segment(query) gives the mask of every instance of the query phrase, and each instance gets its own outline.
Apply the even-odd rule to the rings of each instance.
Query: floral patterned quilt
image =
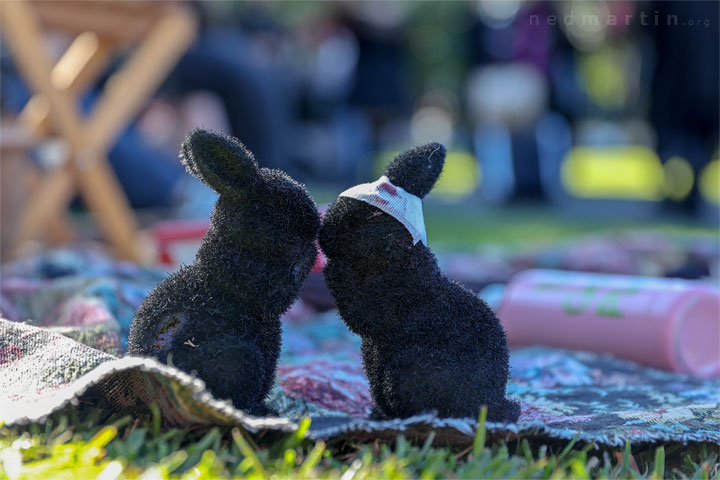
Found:
[[[95,388],[117,407],[159,405],[167,424],[183,426],[208,425],[240,425],[251,431],[293,431],[302,417],[312,417],[309,435],[313,438],[391,438],[400,433],[420,440],[433,431],[438,439],[457,444],[471,442],[477,420],[439,418],[431,412],[407,419],[371,420],[373,404],[360,360],[358,339],[349,333],[334,309],[321,314],[301,300],[285,315],[282,356],[275,387],[268,401],[282,416],[259,418],[244,414],[225,401],[213,398],[197,378],[148,358],[122,357],[133,312],[153,286],[164,277],[164,272],[116,262],[94,249],[56,250],[3,267],[0,285],[0,388],[0,421],[9,424],[40,420]],[[703,380],[650,369],[607,356],[535,346],[512,350],[508,394],[522,401],[522,414],[517,424],[487,424],[490,433],[509,437],[525,435],[565,439],[573,438],[613,445],[631,442],[674,441],[682,442],[701,441],[720,442],[720,385],[717,380]]]

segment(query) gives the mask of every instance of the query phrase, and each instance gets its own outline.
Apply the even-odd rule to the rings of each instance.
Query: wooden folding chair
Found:
[[[193,41],[196,29],[195,17],[180,3],[125,1],[14,1],[0,1],[0,16],[3,34],[11,46],[15,64],[35,94],[18,118],[40,138],[55,132],[67,142],[71,156],[64,166],[46,173],[33,191],[23,214],[15,240],[16,247],[51,227],[62,230],[62,220],[73,197],[79,193],[118,256],[137,261],[143,258],[135,216],[107,161],[108,150]],[[112,54],[119,50],[129,52],[124,65],[106,81],[103,91],[90,114],[84,117],[79,110],[79,95],[94,83],[105,70]],[[44,46],[43,32],[58,29],[77,36],[54,66]]]

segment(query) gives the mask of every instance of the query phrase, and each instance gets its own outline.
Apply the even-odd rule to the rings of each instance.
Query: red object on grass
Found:
[[[209,229],[210,222],[206,219],[196,220],[172,220],[159,222],[152,229],[152,236],[157,245],[158,253],[157,262],[163,265],[179,266],[182,263],[191,263],[202,239]],[[188,261],[187,256],[192,250],[192,258]]]
[[[194,219],[190,220],[170,220],[158,222],[151,230],[151,234],[157,246],[157,262],[162,265],[178,267],[182,264],[189,264],[193,261],[202,239],[209,229],[210,223],[208,219]],[[311,272],[321,272],[326,262],[326,258],[318,247],[318,253],[316,261]]]

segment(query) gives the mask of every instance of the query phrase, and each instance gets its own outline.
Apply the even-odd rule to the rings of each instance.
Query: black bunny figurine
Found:
[[[363,359],[373,398],[381,414],[386,417],[405,417],[432,410],[445,417],[477,417],[483,404],[488,406],[487,420],[511,422],[516,421],[521,410],[518,403],[505,397],[509,368],[509,354],[504,330],[489,306],[472,292],[442,275],[432,251],[423,243],[424,228],[420,199],[430,191],[441,173],[446,150],[442,144],[431,143],[414,148],[398,156],[377,183],[358,186],[345,192],[328,208],[320,234],[320,245],[328,260],[325,269],[326,282],[337,303],[341,317],[351,330],[361,336]]]
[[[129,332],[128,353],[132,355],[152,356],[198,375],[217,399],[231,399],[236,407],[257,415],[263,415],[269,412],[264,402],[274,382],[281,343],[281,316],[298,296],[300,287],[315,262],[317,253],[315,242],[321,223],[316,207],[304,187],[279,170],[260,169],[252,154],[236,139],[217,132],[194,130],[184,141],[181,152],[187,170],[217,192],[219,196],[211,216],[210,228],[203,240],[193,264],[185,266],[156,286],[136,312]]]

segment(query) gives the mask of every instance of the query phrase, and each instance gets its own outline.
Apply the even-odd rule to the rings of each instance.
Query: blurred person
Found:
[[[718,39],[719,2],[656,1],[651,6],[659,22],[649,22],[653,31],[657,54],[652,90],[651,120],[657,132],[659,155],[664,162],[673,157],[682,157],[688,161],[697,175],[710,160],[718,147],[720,91],[720,49]],[[686,207],[694,206],[697,195],[697,181],[694,188],[684,203]]]
[[[214,2],[195,4],[195,9],[201,19],[201,31],[195,43],[181,59],[161,89],[161,94],[179,98],[196,91],[208,92],[216,96],[222,104],[227,115],[227,121],[232,135],[240,139],[266,165],[273,168],[285,167],[287,163],[287,145],[290,102],[286,95],[289,90],[285,84],[289,74],[275,63],[262,61],[254,50],[265,48],[260,41],[237,26],[240,21],[238,12],[226,19],[227,25],[217,25],[209,21],[212,13],[206,10],[213,8]],[[260,12],[245,12],[247,16],[258,17]]]
[[[545,2],[509,2],[504,6],[492,1],[480,1],[475,13],[479,18],[470,32],[471,45],[470,60],[473,67],[467,81],[469,114],[474,127],[475,150],[483,169],[482,198],[492,204],[501,204],[517,199],[536,200],[542,196],[537,150],[534,132],[537,121],[547,109],[549,90],[548,71],[557,33],[545,19],[554,11]],[[542,22],[533,23],[533,17],[544,18]]]

